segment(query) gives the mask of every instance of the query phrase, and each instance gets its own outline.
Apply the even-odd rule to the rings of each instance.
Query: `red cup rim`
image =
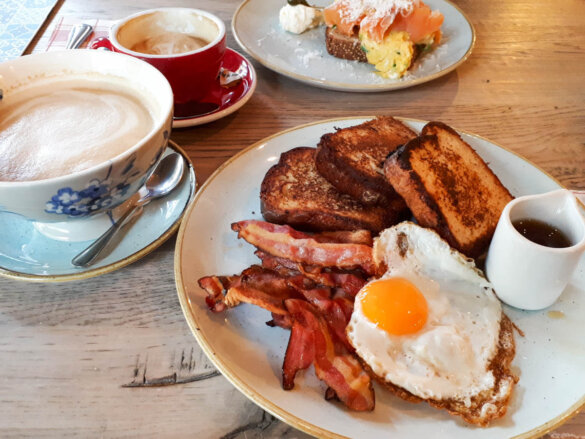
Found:
[[[207,51],[219,45],[226,38],[226,30],[225,25],[221,19],[212,13],[203,10],[192,8],[156,8],[154,9],[144,10],[121,19],[116,22],[110,29],[108,38],[111,45],[121,52],[129,54],[139,58],[150,59],[158,59],[179,58]],[[120,27],[130,21],[141,16],[166,11],[182,11],[199,14],[211,20],[218,26],[219,30],[218,36],[206,46],[189,52],[174,54],[161,54],[163,55],[147,54],[134,51],[122,45],[117,41],[116,36]]]

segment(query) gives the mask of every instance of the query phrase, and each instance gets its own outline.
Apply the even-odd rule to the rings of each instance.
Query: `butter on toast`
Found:
[[[318,145],[316,162],[318,171],[334,186],[341,192],[349,195],[366,205],[379,205],[384,206],[400,215],[407,212],[406,205],[402,199],[384,177],[382,166],[387,155],[403,144],[416,137],[417,134],[401,122],[389,116],[381,116],[356,126],[340,129],[333,133],[329,133],[322,136]]]
[[[514,198],[478,154],[451,128],[441,122],[430,122],[422,129],[420,137],[412,140],[389,156],[384,165],[384,174],[395,190],[404,198],[414,217],[421,226],[432,228],[453,247],[470,257],[477,257],[485,251],[491,239],[504,206]]]
[[[270,168],[262,181],[260,193],[261,211],[264,218],[269,222],[284,223],[301,229],[318,231],[367,229],[377,233],[400,220],[393,212],[382,207],[372,206],[364,206],[347,195],[340,193],[320,175],[315,166],[315,148],[299,147],[282,153],[279,162]]]

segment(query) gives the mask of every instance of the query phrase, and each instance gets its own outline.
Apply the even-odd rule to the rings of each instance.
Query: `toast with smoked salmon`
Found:
[[[441,42],[441,28],[444,18],[440,11],[432,10],[420,0],[390,1],[383,2],[371,0],[338,0],[323,10],[326,27],[325,39],[328,53],[336,57],[370,63],[374,65],[379,75],[386,78],[396,79],[402,77],[420,54],[430,50]]]

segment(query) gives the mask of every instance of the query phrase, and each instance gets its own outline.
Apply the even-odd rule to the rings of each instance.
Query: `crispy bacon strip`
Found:
[[[298,262],[294,262],[286,258],[273,256],[263,251],[258,250],[254,253],[262,260],[262,266],[282,273],[300,273],[319,284],[332,287],[337,287],[342,288],[345,292],[351,296],[355,296],[359,291],[367,282],[367,276],[360,270],[342,270],[328,267],[308,266]]]
[[[340,298],[329,300],[318,300],[311,302],[317,307],[328,324],[332,334],[336,341],[342,344],[348,352],[355,353],[355,349],[351,344],[347,338],[346,331],[347,324],[349,323],[353,309],[353,302],[345,298]]]
[[[199,286],[206,291],[207,295],[205,299],[207,305],[210,310],[214,312],[223,312],[227,307],[224,301],[224,293],[229,287],[230,282],[234,280],[234,277],[216,276],[207,276],[198,280]]]
[[[306,368],[310,363],[308,359],[312,360],[318,378],[324,381],[335,393],[340,400],[350,409],[360,411],[368,411],[374,408],[374,396],[372,384],[369,376],[355,357],[336,346],[330,332],[328,324],[315,307],[306,301],[295,299],[287,299],[284,304],[294,320],[283,367],[283,385],[285,389],[291,389],[294,384],[294,377],[297,371]]]
[[[300,272],[300,267],[302,267],[302,264],[295,262],[290,260],[285,257],[277,257],[270,254],[261,250],[257,250],[253,253],[262,261],[262,267],[272,269],[278,271],[290,272],[291,271]]]
[[[288,285],[294,288],[308,301],[317,300],[330,299],[332,291],[330,287],[317,285],[312,281],[308,278],[301,275],[291,277],[287,281]]]
[[[238,237],[245,239],[249,243],[266,252],[278,257],[283,257],[293,261],[311,265],[330,267],[349,268],[360,267],[368,274],[372,274],[376,271],[372,256],[372,247],[363,244],[341,243],[320,243],[308,234],[297,231],[286,225],[278,225],[256,220],[247,220],[238,222],[232,224],[232,229],[238,232]]]
[[[351,231],[326,231],[313,234],[312,237],[319,242],[328,242],[345,243],[362,244],[370,246],[373,246],[373,240],[371,231],[363,229],[359,230]]]
[[[292,326],[288,344],[283,364],[283,388],[290,391],[294,386],[294,381],[297,371],[307,369],[315,360],[315,331],[311,329],[311,324],[305,320],[305,316],[301,314],[296,316],[292,320]]]
[[[302,298],[303,296],[296,287],[289,283],[289,278],[281,276],[277,272],[254,265],[243,271],[241,275],[228,277],[209,276],[200,279],[199,284],[208,294],[205,301],[213,312],[220,312],[228,308],[234,307],[243,302],[259,306],[276,314],[289,314],[284,306],[284,300],[291,298]],[[302,280],[296,283],[301,284]]]

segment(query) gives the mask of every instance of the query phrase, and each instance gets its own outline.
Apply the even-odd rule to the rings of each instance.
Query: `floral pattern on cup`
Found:
[[[90,215],[94,211],[115,205],[117,200],[121,199],[127,192],[130,185],[124,182],[111,187],[109,181],[92,180],[84,190],[76,191],[69,187],[62,188],[47,202],[45,210],[48,213],[77,217]]]
[[[131,155],[121,167],[120,175],[116,178],[112,177],[114,167],[110,166],[104,179],[92,179],[82,190],[76,190],[71,187],[64,187],[59,189],[45,205],[45,212],[60,215],[65,215],[71,217],[82,217],[87,216],[98,210],[112,208],[119,204],[125,197],[130,187],[129,180],[136,175],[137,171],[134,166],[136,157]]]
[[[60,188],[45,205],[45,212],[53,214],[77,218],[87,216],[98,210],[111,209],[125,200],[131,185],[128,181],[133,179],[140,171],[135,168],[136,156],[132,155],[122,164],[120,173],[117,177],[112,177],[114,167],[110,166],[105,179],[92,179],[85,188],[78,190],[68,187]],[[166,147],[170,132],[166,129],[163,133],[164,141],[156,155],[149,165],[152,169],[162,155]],[[137,184],[137,188],[142,186],[146,179],[145,175]]]

